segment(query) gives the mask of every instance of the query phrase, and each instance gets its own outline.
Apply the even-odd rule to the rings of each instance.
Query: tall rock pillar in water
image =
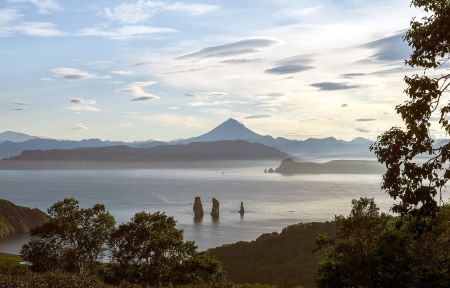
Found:
[[[212,204],[213,204],[211,212],[211,216],[214,218],[218,218],[219,216],[219,201],[217,199],[213,198],[212,199]]]
[[[203,217],[204,211],[202,206],[201,199],[200,197],[195,197],[194,206],[193,204],[193,209],[195,217],[195,218],[199,219]]]
[[[243,216],[245,212],[243,202],[241,201],[239,213],[242,215],[240,216]]]

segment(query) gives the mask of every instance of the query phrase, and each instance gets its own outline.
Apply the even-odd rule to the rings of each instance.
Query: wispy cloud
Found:
[[[403,41],[404,32],[396,34],[382,38],[372,42],[363,45],[364,48],[372,49],[375,53],[366,60],[371,61],[385,62],[398,61],[402,61],[408,58],[412,50],[407,43]]]
[[[265,73],[273,74],[277,74],[281,75],[298,73],[303,71],[310,70],[315,67],[310,64],[313,62],[312,55],[298,55],[291,57],[287,58],[274,62],[275,66],[269,69],[265,70]]]
[[[371,131],[371,130],[366,128],[360,127],[354,129],[357,131],[363,133],[370,133]]]
[[[225,96],[228,94],[224,92],[212,91],[210,92],[206,92],[188,93],[184,94],[189,97],[195,97],[200,100],[206,100],[212,97],[220,97]]]
[[[162,33],[175,32],[176,30],[171,28],[159,27],[140,25],[127,25],[116,28],[113,28],[103,25],[99,26],[85,28],[81,30],[76,34],[77,36],[92,37],[103,37],[118,40],[133,38],[145,37],[149,37],[158,34]]]
[[[84,80],[91,79],[96,77],[96,75],[80,69],[63,67],[64,68],[55,68],[50,71],[55,74],[69,80]]]
[[[135,75],[135,72],[127,70],[114,70],[116,71],[112,71],[109,73],[116,75],[122,76],[126,76]]]
[[[13,102],[13,105],[23,107],[30,106],[28,103],[24,102]]]
[[[246,117],[244,118],[246,119],[256,119],[269,118],[273,116],[271,115],[251,115]]]
[[[155,81],[147,81],[145,82],[133,82],[128,85],[125,87],[116,90],[116,92],[131,94],[134,98],[131,100],[135,102],[141,101],[145,101],[155,99],[159,99],[161,98],[157,96],[152,94],[145,91],[144,88],[152,86],[158,83]]]
[[[192,107],[209,106],[217,106],[233,104],[244,104],[248,103],[244,101],[226,100],[223,100],[221,101],[197,101],[189,103],[188,102],[188,106]]]
[[[261,52],[263,48],[271,47],[281,42],[277,40],[272,38],[250,38],[226,44],[216,46],[212,46],[204,48],[198,51],[192,52],[178,57],[175,59],[180,60],[201,59],[204,58],[217,58],[248,54]]]
[[[70,100],[71,106],[65,108],[70,110],[82,112],[82,111],[91,112],[96,112],[101,110],[96,107],[95,108],[96,102],[95,100],[87,100],[80,98],[71,98]]]
[[[317,83],[314,83],[309,86],[311,86],[323,91],[331,91],[342,90],[353,89],[361,87],[360,85],[354,85],[344,82],[321,82]]]
[[[55,1],[51,0],[7,0],[8,2],[17,3],[28,3],[32,4],[37,8],[39,13],[44,14],[48,14],[48,13],[60,11],[62,9],[60,5]]]
[[[128,2],[124,2],[114,7],[105,8],[103,12],[107,18],[113,21],[117,21],[124,24],[133,24],[145,22],[157,14],[163,12],[179,12],[186,13],[190,15],[199,15],[211,12],[219,8],[216,5],[193,3],[178,2],[170,3],[164,1],[152,0],[140,0],[133,3]]]
[[[225,92],[214,91],[210,91],[208,92],[204,92],[188,93],[184,94],[189,97],[194,97],[195,101],[188,103],[187,105],[191,107],[208,106],[217,106],[231,104],[243,104],[246,102],[227,99],[226,100],[227,93]]]
[[[20,21],[17,21],[23,16],[18,9],[0,9],[0,36],[10,36],[16,34],[21,34],[31,36],[42,37],[46,37],[63,36],[64,32],[60,31],[53,23],[47,22]]]
[[[254,63],[259,62],[263,59],[257,58],[237,58],[233,59],[229,59],[221,61],[221,63],[228,64],[241,64]]]
[[[347,73],[345,74],[341,74],[340,77],[343,78],[352,79],[358,77],[366,76],[368,74],[364,73]]]
[[[375,121],[378,119],[374,118],[359,118],[354,120],[357,122],[370,122]]]
[[[47,22],[22,22],[10,28],[12,29],[10,31],[19,33],[30,36],[43,37],[48,37],[61,36],[65,35],[65,33],[57,28],[55,24]]]
[[[23,16],[18,9],[0,9],[0,31],[6,28],[4,26],[18,19]]]
[[[185,69],[181,70],[166,72],[163,74],[167,75],[173,75],[187,73],[201,71],[209,69],[214,68],[220,67],[220,65],[210,65],[208,66],[201,67],[195,68]]]
[[[83,123],[77,123],[73,128],[72,126],[72,130],[75,131],[81,131],[88,130],[88,126]]]

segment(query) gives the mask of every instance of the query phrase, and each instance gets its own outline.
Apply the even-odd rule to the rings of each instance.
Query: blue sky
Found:
[[[290,1],[278,0],[228,1],[156,1],[144,0],[122,1],[2,0],[0,5],[0,131],[13,130],[46,137],[70,139],[95,138],[129,141],[151,139],[165,140],[188,137],[203,133],[231,116],[259,133],[298,139],[333,136],[343,139],[358,137],[374,138],[383,131],[400,122],[394,111],[394,106],[404,100],[402,79],[406,71],[402,61],[409,53],[409,48],[401,41],[402,33],[408,28],[411,17],[421,14],[411,8],[407,0],[342,0]]]

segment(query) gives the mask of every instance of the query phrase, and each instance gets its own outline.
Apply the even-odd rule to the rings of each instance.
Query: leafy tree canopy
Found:
[[[212,258],[206,255],[197,253],[195,243],[183,240],[183,231],[176,228],[176,222],[173,217],[169,217],[162,213],[152,213],[139,212],[127,223],[120,225],[111,238],[111,258],[117,278],[139,283],[146,283],[158,286],[169,283],[179,282],[184,283],[195,283],[215,280],[221,281],[223,277],[220,264]]]
[[[406,64],[412,67],[422,67],[424,71],[405,78],[406,86],[405,92],[409,98],[406,102],[396,107],[396,111],[403,119],[405,127],[394,127],[380,136],[375,144],[371,146],[380,161],[386,165],[387,171],[383,177],[382,188],[386,190],[392,198],[401,200],[394,206],[392,211],[405,215],[411,215],[419,218],[436,215],[439,206],[438,201],[443,202],[442,194],[446,183],[450,178],[450,143],[436,143],[431,134],[432,124],[432,117],[438,117],[441,130],[446,136],[450,136],[450,126],[449,117],[450,107],[448,96],[450,81],[450,75],[446,69],[450,55],[450,0],[413,0],[412,5],[423,9],[428,13],[422,19],[413,19],[409,30],[404,38],[413,49],[412,53]]]
[[[32,239],[23,248],[21,252],[23,259],[33,264],[33,269],[40,271],[45,271],[59,269],[69,271],[75,271],[82,274],[87,273],[92,273],[96,265],[104,256],[107,242],[115,224],[113,216],[105,209],[104,205],[97,204],[90,208],[84,209],[79,207],[79,202],[71,198],[67,198],[62,201],[56,203],[48,209],[49,221],[42,226],[37,228],[32,231]]]

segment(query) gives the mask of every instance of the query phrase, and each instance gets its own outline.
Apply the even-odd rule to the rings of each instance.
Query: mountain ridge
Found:
[[[62,149],[46,150],[30,150],[24,151],[18,156],[14,156],[0,161],[0,169],[16,169],[20,167],[27,169],[28,164],[39,169],[40,166],[52,169],[51,167],[64,167],[63,162],[78,163],[74,166],[87,168],[92,167],[103,167],[114,166],[111,168],[124,167],[133,167],[138,168],[144,165],[127,165],[130,163],[186,162],[211,161],[238,160],[281,160],[289,155],[274,148],[258,143],[251,143],[241,140],[229,140],[225,141],[205,142],[196,142],[187,144],[167,145],[162,145],[150,148],[133,148],[125,145],[91,148]],[[128,163],[126,165],[119,164],[121,163]],[[96,163],[92,166],[90,163]]]
[[[22,142],[36,138],[38,138],[24,133],[11,131],[3,131],[5,132],[0,132],[0,143],[7,141],[14,142],[14,143],[21,142]]]
[[[302,157],[322,155],[325,156],[373,156],[369,151],[369,147],[372,141],[361,137],[348,141],[336,139],[335,137],[317,138],[308,138],[304,140],[296,140],[259,134],[253,131],[240,122],[230,117],[229,119],[207,132],[201,135],[195,137],[164,142],[160,141],[151,140],[135,142],[113,141],[107,141],[98,139],[68,140],[61,140],[41,138],[35,138],[25,141],[16,143],[16,142],[7,141],[0,143],[0,159],[18,155],[25,150],[32,150],[71,149],[93,147],[105,147],[121,145],[137,148],[150,148],[162,145],[170,145],[185,144],[199,142],[205,142],[235,140],[243,140],[252,143],[258,143],[275,148],[289,154]]]

